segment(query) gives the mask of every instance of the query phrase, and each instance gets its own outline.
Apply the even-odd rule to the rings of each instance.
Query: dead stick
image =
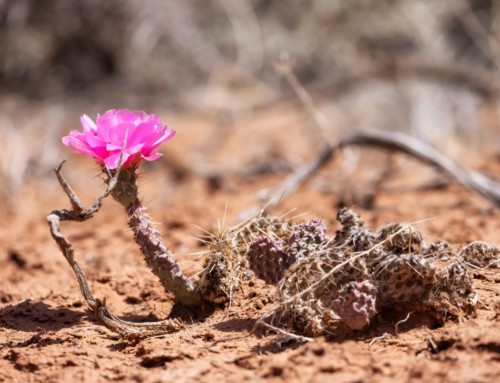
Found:
[[[94,214],[98,212],[104,199],[112,192],[115,186],[119,175],[119,171],[110,179],[107,189],[103,196],[99,197],[96,202],[91,208],[87,209],[83,207],[76,195],[61,173],[63,162],[55,170],[59,183],[69,198],[73,209],[71,210],[66,209],[56,210],[50,213],[47,218],[51,234],[76,276],[82,293],[90,309],[93,311],[96,318],[108,328],[124,337],[132,339],[138,339],[154,335],[172,333],[180,330],[185,327],[178,321],[174,319],[168,319],[157,322],[136,323],[125,321],[117,317],[108,310],[105,300],[94,298],[90,291],[87,281],[79,265],[74,257],[74,250],[72,245],[62,233],[60,229],[60,225],[61,221],[73,221],[82,222],[92,218]]]
[[[401,151],[419,159],[435,167],[447,175],[452,177],[469,190],[481,196],[489,201],[496,207],[500,207],[500,183],[491,179],[476,171],[468,169],[440,152],[436,149],[424,142],[407,134],[400,132],[391,132],[379,130],[364,130],[346,134],[334,145],[328,145],[315,157],[309,162],[300,167],[285,180],[275,191],[269,201],[268,206],[272,206],[295,191],[308,179],[331,159],[338,149],[352,145],[373,146],[393,150]]]

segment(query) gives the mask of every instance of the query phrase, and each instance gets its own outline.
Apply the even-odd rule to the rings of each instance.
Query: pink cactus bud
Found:
[[[75,153],[93,157],[100,165],[104,165],[110,169],[116,169],[122,152],[122,168],[137,167],[142,160],[151,161],[158,159],[161,155],[157,150],[161,143],[168,141],[174,136],[175,132],[163,125],[159,117],[153,113],[149,115],[141,111],[136,112],[125,109],[109,110],[102,116],[98,114],[96,123],[86,115],[81,116],[83,131],[72,130],[68,136],[62,137],[62,142],[73,149]]]
[[[369,325],[371,320],[377,313],[376,307],[377,289],[369,279],[361,282],[357,282],[353,281],[346,284],[339,290],[339,298],[334,300],[332,303],[332,307],[345,324],[352,329],[361,329]]]

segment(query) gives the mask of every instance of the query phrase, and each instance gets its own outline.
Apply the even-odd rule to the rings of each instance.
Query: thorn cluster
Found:
[[[205,261],[203,272],[198,283],[198,287],[204,300],[213,303],[222,304],[231,300],[235,291],[239,288],[244,272],[248,270],[247,261],[247,254],[252,253],[252,248],[256,258],[254,264],[266,265],[253,271],[270,283],[281,278],[282,272],[274,275],[266,270],[268,257],[259,257],[260,252],[264,252],[266,245],[259,246],[259,238],[286,238],[290,236],[291,224],[285,219],[277,217],[270,217],[258,215],[244,222],[232,229],[209,235],[205,242],[208,248],[208,255]],[[271,239],[268,246],[269,254],[273,254],[274,249],[278,249],[280,244],[273,244]],[[286,263],[281,256],[275,256],[276,262],[281,262],[284,268]],[[258,247],[258,252],[254,251]]]

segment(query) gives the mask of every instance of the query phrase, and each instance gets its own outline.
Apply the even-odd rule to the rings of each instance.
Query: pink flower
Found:
[[[122,167],[136,167],[142,160],[151,161],[158,159],[161,155],[157,150],[161,143],[168,141],[174,136],[175,132],[162,125],[160,118],[154,114],[149,115],[141,111],[136,112],[125,109],[113,110],[106,111],[101,117],[98,113],[96,123],[85,114],[81,118],[83,132],[75,130],[71,131],[68,136],[62,138],[63,144],[72,148],[75,153],[92,156],[98,163],[110,169],[116,169],[122,152]]]

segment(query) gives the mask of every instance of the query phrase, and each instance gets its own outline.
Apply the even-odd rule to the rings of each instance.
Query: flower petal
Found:
[[[163,154],[155,152],[157,153],[152,154],[148,156],[144,156],[143,154],[142,158],[147,161],[152,161],[156,160],[161,157],[163,156],[161,155]]]
[[[88,133],[95,133],[97,130],[97,126],[91,118],[84,114],[84,115],[81,116],[81,123],[83,128],[83,132]]]
[[[135,123],[138,117],[137,113],[131,111],[126,109],[120,109],[119,111],[118,109],[114,115],[116,120],[116,124],[125,123]]]
[[[119,150],[112,152],[109,156],[104,159],[103,162],[106,167],[111,170],[115,169],[118,167],[118,163],[120,159],[120,156],[122,152]],[[122,166],[127,162],[130,156],[127,153],[123,152],[122,162]]]
[[[110,150],[118,149],[119,150],[128,148],[128,132],[135,130],[135,125],[129,122],[127,123],[120,123],[114,126],[112,130],[109,131],[109,141],[107,145],[107,149]]]
[[[94,152],[90,146],[86,142],[83,135],[77,131],[71,131],[69,135],[62,138],[63,144],[73,149],[75,153],[80,154],[89,155],[93,156]]]

